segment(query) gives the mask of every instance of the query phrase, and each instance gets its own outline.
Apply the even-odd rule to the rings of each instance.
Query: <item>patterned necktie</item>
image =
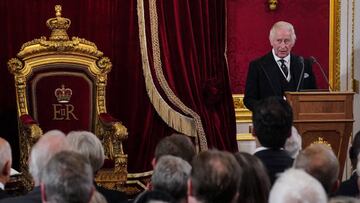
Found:
[[[286,78],[287,78],[288,74],[288,70],[286,64],[285,66],[285,61],[286,60],[282,59],[278,61],[282,62],[281,63],[280,67],[282,70]]]

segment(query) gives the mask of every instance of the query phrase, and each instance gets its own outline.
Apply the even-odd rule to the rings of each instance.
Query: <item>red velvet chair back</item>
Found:
[[[93,77],[90,77],[86,70],[88,68],[79,66],[75,67],[68,64],[57,64],[54,66],[45,66],[34,72],[32,76],[29,79],[28,95],[31,95],[30,102],[30,111],[35,120],[39,122],[41,128],[45,131],[54,129],[58,129],[66,133],[75,130],[85,130],[94,132],[96,109],[94,106],[94,88],[95,90]]]

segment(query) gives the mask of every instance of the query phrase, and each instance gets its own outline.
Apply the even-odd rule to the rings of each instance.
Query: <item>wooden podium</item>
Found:
[[[354,119],[353,118],[353,92],[286,92],[285,95],[293,109],[294,119],[294,124],[302,138],[302,145],[303,149],[313,143],[323,143],[329,145],[337,156],[340,164],[340,169],[339,178],[342,177],[345,163],[348,152],[348,147],[349,139],[352,133]]]

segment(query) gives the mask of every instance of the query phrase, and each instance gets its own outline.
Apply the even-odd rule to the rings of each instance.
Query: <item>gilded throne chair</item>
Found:
[[[107,75],[110,71],[112,66],[109,58],[103,56],[102,52],[98,50],[95,44],[82,38],[74,37],[70,40],[66,32],[70,25],[71,20],[61,17],[61,6],[55,5],[56,17],[47,20],[46,24],[52,30],[50,38],[43,37],[24,43],[16,58],[12,58],[8,62],[9,71],[14,75],[15,82],[18,116],[20,151],[20,169],[24,176],[24,182],[27,189],[32,187],[31,177],[28,172],[28,167],[27,163],[31,148],[44,132],[54,129],[59,129],[66,133],[73,130],[85,130],[94,132],[102,141],[107,158],[103,168],[97,173],[96,182],[105,187],[119,190],[126,183],[127,169],[127,156],[123,150],[122,143],[127,137],[127,129],[121,122],[115,119],[107,113],[105,100],[106,94]]]

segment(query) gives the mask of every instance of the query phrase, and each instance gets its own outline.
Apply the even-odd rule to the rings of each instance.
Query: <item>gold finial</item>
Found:
[[[278,0],[268,0],[268,4],[270,11],[275,11],[277,8]]]
[[[57,17],[48,19],[46,23],[48,27],[52,30],[51,37],[50,35],[49,40],[54,41],[65,41],[69,40],[69,38],[66,31],[70,26],[71,22],[70,19],[61,17],[61,13],[62,9],[61,5],[56,5],[55,8],[55,14],[56,16]]]
[[[62,9],[61,5],[56,5],[55,7],[56,17],[61,17],[61,13]]]

